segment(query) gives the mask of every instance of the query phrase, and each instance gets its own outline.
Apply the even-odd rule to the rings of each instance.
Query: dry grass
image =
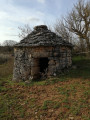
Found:
[[[3,58],[5,63],[4,64],[0,64],[0,79],[4,77],[6,77],[12,74],[13,68],[13,57],[12,57],[9,55],[0,55],[1,58],[2,56],[2,60]]]
[[[5,63],[11,58],[9,54],[8,55],[6,54],[0,54],[0,65]]]

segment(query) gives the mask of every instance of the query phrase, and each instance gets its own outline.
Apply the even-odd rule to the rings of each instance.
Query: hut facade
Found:
[[[14,48],[14,65],[13,76],[13,80],[15,81],[24,80],[22,81],[28,80],[35,79],[39,78],[43,76],[48,77],[55,76],[59,73],[60,73],[62,69],[70,67],[72,64],[71,52],[72,48],[72,44],[68,42],[63,40],[61,37],[56,35],[55,33],[48,30],[47,26],[43,25],[39,26],[36,26],[32,32],[27,37],[20,41],[20,43],[16,44]]]

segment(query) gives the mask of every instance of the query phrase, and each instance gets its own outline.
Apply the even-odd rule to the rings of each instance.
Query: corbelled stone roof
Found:
[[[72,47],[72,44],[64,40],[59,36],[57,35],[53,32],[52,32],[49,30],[48,29],[46,25],[42,25],[34,27],[34,29],[27,37],[20,41],[21,42],[17,44],[14,46],[20,47],[18,46],[23,46],[21,47],[26,46],[52,46],[61,45],[68,46]]]

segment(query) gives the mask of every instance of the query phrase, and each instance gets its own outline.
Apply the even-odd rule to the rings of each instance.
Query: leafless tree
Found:
[[[72,43],[72,34],[65,26],[64,19],[61,20],[57,19],[55,26],[54,24],[54,29],[56,33],[56,34],[60,35],[63,39]]]
[[[6,40],[3,42],[3,46],[11,46],[11,47],[15,45],[17,42],[13,40]]]
[[[89,52],[90,50],[90,1],[85,2],[84,0],[79,0],[77,4],[75,4],[72,10],[65,19],[65,26],[69,31],[74,33],[78,36],[80,40],[81,46],[85,43],[86,45],[86,50],[88,54],[86,55],[90,56]]]
[[[2,51],[13,52],[13,47],[17,42],[13,40],[5,40],[2,45],[2,47],[5,49],[2,49]]]
[[[75,43],[75,45],[79,47],[81,51],[85,51],[86,50],[88,56],[90,56],[90,1],[86,1],[86,3],[84,0],[80,0],[73,6],[75,7],[73,7],[71,12],[69,12],[67,16],[61,20],[57,20],[55,26],[54,25],[55,31],[55,32],[64,38],[64,39],[69,41],[70,42]],[[73,41],[74,37],[80,38],[79,39],[79,43],[77,40],[77,43]],[[78,46],[77,44],[78,42]]]
[[[22,27],[18,27],[18,28],[20,31],[18,36],[22,39],[26,37],[27,35],[31,33],[32,29],[31,28],[28,24],[26,24]]]

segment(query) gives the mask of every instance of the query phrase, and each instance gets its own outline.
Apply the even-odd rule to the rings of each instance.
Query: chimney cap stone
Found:
[[[35,26],[34,29],[34,30],[38,31],[43,30],[48,30],[48,29],[46,25],[37,25],[39,26]]]

